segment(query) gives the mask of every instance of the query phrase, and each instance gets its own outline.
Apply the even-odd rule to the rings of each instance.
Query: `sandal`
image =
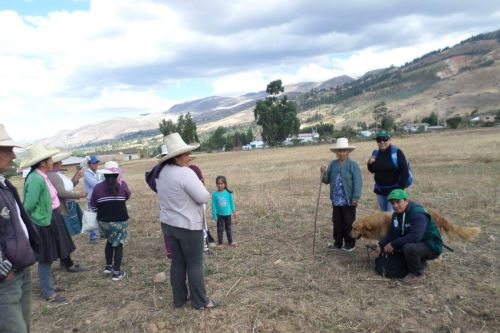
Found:
[[[44,299],[45,301],[55,303],[60,303],[66,300],[64,297],[59,294],[55,294],[51,296]]]
[[[199,308],[194,308],[197,310],[206,310],[213,309],[219,307],[220,303],[216,301],[212,300],[208,300],[210,301],[204,306]]]

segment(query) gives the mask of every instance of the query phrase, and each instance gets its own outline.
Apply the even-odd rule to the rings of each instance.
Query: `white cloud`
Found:
[[[214,95],[238,95],[250,92],[260,91],[265,90],[265,88],[269,82],[261,71],[249,71],[221,77],[215,80],[212,85],[214,93]]]
[[[9,131],[19,139],[49,136],[61,129],[80,125],[97,118],[116,115],[119,110],[127,114],[162,111],[179,100],[175,95],[178,80],[188,83],[198,79],[211,82],[214,95],[233,95],[264,90],[269,81],[280,78],[286,84],[308,81],[321,81],[343,74],[359,76],[372,69],[401,64],[432,50],[453,44],[474,34],[500,28],[500,3],[487,0],[478,5],[464,0],[433,3],[382,0],[376,3],[362,0],[347,2],[317,1],[314,6],[299,0],[290,0],[285,7],[277,0],[257,4],[253,1],[214,1],[91,0],[89,11],[55,11],[46,16],[28,16],[9,10],[0,10],[0,101],[1,121],[12,127]],[[197,96],[196,91],[188,89],[190,95]]]

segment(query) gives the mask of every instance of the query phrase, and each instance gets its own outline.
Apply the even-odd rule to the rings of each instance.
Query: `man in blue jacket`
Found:
[[[8,332],[25,333],[30,331],[31,302],[31,276],[29,267],[35,262],[35,253],[38,249],[39,241],[38,235],[28,215],[22,205],[20,198],[16,189],[6,178],[4,173],[12,167],[12,163],[16,156],[13,149],[20,146],[12,141],[3,124],[0,124],[0,332]]]
[[[383,251],[391,255],[396,250],[402,250],[404,255],[409,274],[404,278],[403,282],[409,284],[417,283],[425,278],[424,270],[426,261],[437,258],[442,252],[443,242],[439,231],[434,221],[427,211],[419,204],[410,200],[406,191],[401,189],[395,189],[388,194],[388,199],[391,204],[394,211],[392,217],[391,229],[384,239],[378,243],[377,252]]]

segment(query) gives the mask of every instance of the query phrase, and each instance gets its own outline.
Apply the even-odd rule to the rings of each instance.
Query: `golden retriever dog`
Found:
[[[367,239],[378,240],[382,240],[388,232],[390,228],[392,214],[388,212],[377,212],[377,213],[359,218],[355,220],[352,226],[351,237],[358,239],[362,237]],[[466,240],[470,240],[477,236],[481,230],[480,227],[467,227],[456,225],[450,222],[434,209],[429,208],[427,210],[436,223],[442,235],[445,235],[453,237],[457,236],[462,239]]]

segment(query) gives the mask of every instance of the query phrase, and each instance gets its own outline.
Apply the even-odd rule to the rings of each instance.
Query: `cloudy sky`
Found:
[[[269,81],[280,78],[286,84],[304,81],[320,81],[344,74],[357,77],[369,70],[401,64],[432,50],[453,45],[476,34],[500,29],[500,2],[496,0],[456,0],[452,1],[428,0],[353,0],[349,1],[251,0],[0,0],[0,120],[15,139],[25,141],[51,136],[62,129],[74,129],[84,124],[120,116],[134,117],[144,113],[154,113],[166,110],[176,103],[212,95],[227,96],[263,90]]]

